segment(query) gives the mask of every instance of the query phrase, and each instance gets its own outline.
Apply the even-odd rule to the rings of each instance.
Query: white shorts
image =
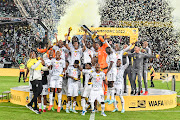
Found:
[[[107,81],[116,81],[116,78],[117,72],[113,71],[115,72],[109,72],[107,75]]]
[[[68,96],[70,96],[74,97],[78,96],[79,87],[78,84],[79,86],[78,82],[74,83],[69,83],[68,86]]]
[[[114,84],[115,92],[117,96],[118,94],[118,96],[123,94],[123,84],[121,83],[117,84]]]
[[[91,90],[92,86],[93,85],[88,85],[86,86],[85,87],[83,91],[82,96],[83,97],[87,97],[87,99],[90,95]]]
[[[62,82],[63,78],[60,76],[51,76],[50,84],[50,88],[62,88]]]
[[[99,103],[104,102],[104,94],[103,90],[96,90],[98,91],[94,90],[91,90],[89,100],[89,102],[94,102],[96,99]]]
[[[48,85],[46,84],[47,85],[43,85],[43,89],[41,93],[41,95],[48,95]]]

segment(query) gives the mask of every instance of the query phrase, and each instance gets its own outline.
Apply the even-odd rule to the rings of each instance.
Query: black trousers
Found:
[[[25,72],[20,72],[19,79],[19,81],[20,83],[21,75],[23,75],[23,79],[25,82],[24,78]]]
[[[153,80],[154,76],[151,76],[151,86],[154,85]]]
[[[28,106],[32,106],[32,105],[34,101],[34,106],[35,104],[34,109],[37,110],[37,97],[41,94],[43,86],[42,88],[42,81],[40,80],[35,80],[32,82],[32,86],[33,94],[34,95],[32,99],[28,105]]]

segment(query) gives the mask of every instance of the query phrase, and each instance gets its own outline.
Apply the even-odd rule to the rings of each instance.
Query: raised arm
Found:
[[[69,51],[70,49],[70,48],[68,44],[68,36],[65,36],[66,43],[65,46]]]
[[[84,35],[83,34],[83,38],[82,42],[83,46],[82,51],[84,52],[86,49],[85,43],[86,41],[86,31]]]
[[[113,63],[114,65],[114,61],[110,61],[110,66],[109,66],[106,74],[109,74],[107,73],[111,70]]]
[[[39,61],[35,63],[35,64],[30,67],[30,68],[34,70],[35,69],[39,66],[42,61],[40,59]]]
[[[156,58],[156,56],[151,55],[147,53],[145,54],[146,53],[142,53],[144,58]]]
[[[126,64],[124,66],[125,70],[127,68],[129,64],[129,59],[127,54],[126,56]]]
[[[58,43],[57,34],[55,32],[55,35],[54,35],[56,39],[56,45]]]

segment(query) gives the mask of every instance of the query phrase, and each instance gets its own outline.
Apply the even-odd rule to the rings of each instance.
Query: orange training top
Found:
[[[106,60],[107,54],[105,49],[108,47],[108,44],[107,43],[103,44],[100,48],[99,46],[98,53],[98,63],[99,63],[101,68],[105,68],[108,67],[108,63],[107,65]],[[103,40],[102,36],[99,36],[99,40],[100,38],[101,42],[104,42],[104,38]]]
[[[47,49],[39,49],[38,47],[37,50],[38,52],[43,53],[46,52],[49,59],[49,52],[50,50],[53,50],[53,58],[55,58],[55,51],[51,48],[47,51]],[[47,52],[46,51],[47,51]]]

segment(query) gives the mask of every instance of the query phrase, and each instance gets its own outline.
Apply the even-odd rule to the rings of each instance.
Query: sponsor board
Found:
[[[177,93],[172,93],[174,94],[164,95],[157,95],[139,96],[123,96],[125,101],[125,110],[128,111],[146,110],[156,110],[173,108],[177,106],[177,102],[176,97]],[[14,104],[25,105],[29,102],[29,92],[14,90],[11,89],[11,97],[10,102]],[[81,96],[78,96],[76,100],[77,101],[75,109],[78,110],[82,110],[81,101]],[[105,109],[106,111],[110,111],[114,110],[114,106],[113,104],[109,105],[107,104],[109,103],[105,103]],[[66,95],[62,95],[62,104],[64,109],[66,109],[66,105],[67,99]],[[119,110],[120,112],[122,108],[120,99],[117,95],[116,97],[117,103]],[[58,104],[57,93],[55,96],[54,104],[54,108],[56,109]],[[98,102],[98,110],[101,110],[101,106]],[[48,104],[49,102],[49,96],[47,96]],[[49,103],[47,106],[48,107]]]

